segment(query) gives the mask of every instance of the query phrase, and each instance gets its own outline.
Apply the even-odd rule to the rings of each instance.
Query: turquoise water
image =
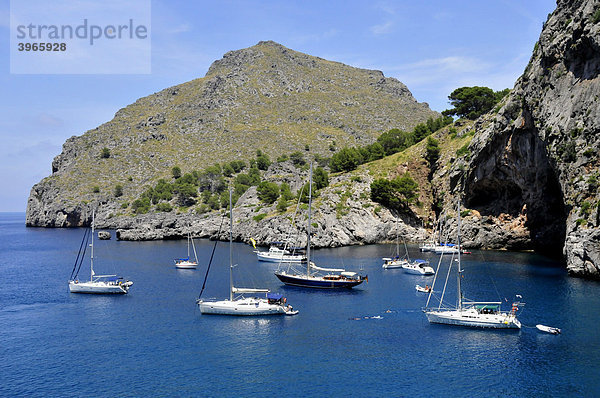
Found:
[[[69,294],[67,283],[84,230],[24,228],[24,214],[0,213],[0,396],[413,396],[417,395],[471,397],[510,396],[597,396],[600,392],[600,283],[569,278],[559,265],[542,257],[526,253],[476,252],[464,258],[466,297],[484,300],[511,299],[521,293],[526,304],[519,318],[526,327],[519,331],[480,330],[429,324],[420,310],[427,296],[416,292],[413,285],[429,283],[432,279],[406,274],[399,270],[382,270],[380,258],[392,254],[392,245],[375,245],[314,251],[318,265],[341,265],[368,273],[370,282],[350,291],[306,290],[283,286],[272,273],[275,264],[257,262],[250,246],[234,243],[235,277],[239,285],[265,287],[284,293],[300,314],[294,317],[240,318],[201,315],[195,304],[213,243],[202,239],[196,244],[201,265],[198,270],[176,270],[172,259],[186,254],[186,240],[157,242],[96,241],[96,273],[118,273],[136,282],[128,295],[115,297]],[[226,298],[228,292],[228,244],[219,243],[204,297]],[[560,327],[564,333],[557,336],[541,333],[531,327],[538,323]],[[89,262],[85,262],[79,278],[89,278]],[[408,246],[412,255],[419,256],[415,246]]]

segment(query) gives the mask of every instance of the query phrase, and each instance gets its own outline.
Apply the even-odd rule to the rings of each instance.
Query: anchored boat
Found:
[[[430,291],[424,312],[429,322],[433,323],[473,327],[504,329],[521,329],[521,324],[516,315],[519,307],[522,303],[514,301],[511,311],[501,311],[501,302],[481,302],[464,300],[461,282],[464,270],[461,267],[461,254],[459,250],[456,253],[457,257],[455,261],[457,264],[457,303],[456,307],[444,306],[443,301],[447,285],[447,278],[437,308],[429,308],[429,304],[433,293],[433,289]],[[460,207],[458,207],[458,245],[460,248],[460,229],[461,225],[460,214]],[[433,281],[434,287],[437,277]],[[451,260],[450,267],[454,261]]]

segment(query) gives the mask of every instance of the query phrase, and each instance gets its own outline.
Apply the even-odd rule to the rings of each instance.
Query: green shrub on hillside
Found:
[[[350,148],[346,147],[335,153],[332,157],[330,163],[331,170],[334,172],[346,171],[350,171],[356,169],[359,165],[363,163],[363,159],[360,152],[357,148]]]
[[[267,170],[271,163],[270,159],[267,155],[262,153],[262,151],[258,150],[257,151],[256,165],[259,170]]]
[[[175,179],[177,179],[181,177],[182,173],[181,168],[177,166],[174,166],[171,171],[172,173],[172,177]]]
[[[407,172],[403,176],[390,180],[382,178],[374,180],[371,184],[371,199],[375,202],[379,203],[388,208],[396,210],[402,210],[407,209],[410,204],[415,202],[418,197],[417,191],[418,189],[418,185]]]
[[[115,187],[114,192],[114,196],[117,197],[121,197],[123,194],[123,186],[121,184],[117,184]]]
[[[275,183],[264,181],[258,185],[257,189],[257,193],[260,200],[265,203],[270,204],[275,202],[279,196],[279,186]]]
[[[318,167],[314,170],[313,177],[313,185],[316,190],[321,189],[326,187],[329,185],[329,181],[328,174],[322,167]]]

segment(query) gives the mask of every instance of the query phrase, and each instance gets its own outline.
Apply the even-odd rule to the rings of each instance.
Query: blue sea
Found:
[[[567,277],[565,270],[555,261],[529,253],[477,251],[463,258],[465,297],[481,300],[503,300],[508,310],[516,293],[526,302],[519,317],[525,328],[519,331],[482,330],[429,324],[421,310],[428,296],[413,289],[416,284],[431,284],[432,278],[405,274],[400,270],[383,270],[380,258],[391,255],[395,245],[376,245],[314,250],[314,259],[321,266],[341,266],[369,274],[369,282],[349,291],[307,290],[283,286],[272,273],[277,264],[257,262],[250,245],[233,244],[236,286],[265,287],[284,294],[300,314],[290,317],[243,318],[201,315],[196,304],[214,241],[196,240],[200,267],[196,270],[176,270],[172,259],[186,255],[186,241],[128,242],[95,240],[96,273],[117,273],[136,282],[126,296],[101,296],[69,294],[67,283],[85,230],[24,228],[24,213],[0,213],[0,396],[54,397],[155,396],[251,397],[282,396],[306,396],[401,397],[405,396],[490,397],[599,396],[600,392],[600,283]],[[228,244],[220,242],[217,247],[203,298],[224,298],[228,296]],[[540,333],[534,326],[539,323],[562,328],[562,335]],[[410,256],[430,258],[435,269],[437,256],[418,253],[417,246],[409,246]],[[80,279],[89,278],[89,260],[81,268]],[[452,287],[447,294],[457,296]]]

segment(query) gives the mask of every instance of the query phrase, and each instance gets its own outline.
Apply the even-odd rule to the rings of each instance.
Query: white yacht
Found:
[[[85,253],[87,246],[87,241],[89,237],[89,230],[86,230],[72,273],[68,284],[70,293],[106,294],[127,294],[134,282],[127,280],[125,281],[116,275],[96,275],[94,271],[94,244],[95,222],[95,213],[93,212],[92,217],[90,254],[90,280],[86,281],[81,281],[77,278]],[[81,250],[83,247],[83,253]]]
[[[387,269],[392,269],[401,268],[410,263],[405,258],[401,258],[398,256],[397,256],[390,258],[391,257],[386,257],[382,258],[383,261],[382,268]]]
[[[233,233],[232,229],[233,223],[233,215],[232,194],[230,189],[230,231],[229,254],[230,263],[229,270],[230,291],[229,298],[224,300],[207,301],[200,299],[196,301],[202,314],[234,315],[245,316],[284,315],[294,315],[298,313],[292,306],[287,304],[286,298],[279,294],[273,294],[267,289],[238,288],[233,286],[233,268],[232,249]],[[245,297],[244,294],[250,294],[255,295],[260,293],[266,295],[263,297]],[[207,274],[210,268],[210,263],[207,272]]]
[[[292,251],[288,249],[280,242],[272,242],[269,249],[270,250],[266,251],[255,250],[254,253],[256,253],[258,260],[268,262],[306,262],[306,255],[301,252]]]
[[[443,301],[446,290],[447,278],[437,308],[429,308],[429,303],[431,299],[436,280],[434,279],[432,288],[429,294],[425,310],[424,311],[429,322],[433,323],[473,327],[504,329],[521,329],[521,324],[516,315],[519,307],[525,304],[518,302],[514,302],[511,311],[501,311],[501,302],[484,302],[470,301],[463,299],[463,294],[461,282],[464,270],[461,267],[461,252],[456,251],[457,259],[452,256],[451,267],[453,262],[457,262],[457,303],[456,307],[443,306]],[[458,247],[460,247],[460,207],[458,210]]]
[[[428,261],[418,259],[411,262],[406,262],[402,267],[406,273],[412,274],[423,275],[434,275],[435,273],[434,269],[430,266]]]
[[[459,252],[459,246],[458,246],[451,244],[439,244],[441,245],[437,245],[433,248],[433,252],[437,254],[455,254]]]

